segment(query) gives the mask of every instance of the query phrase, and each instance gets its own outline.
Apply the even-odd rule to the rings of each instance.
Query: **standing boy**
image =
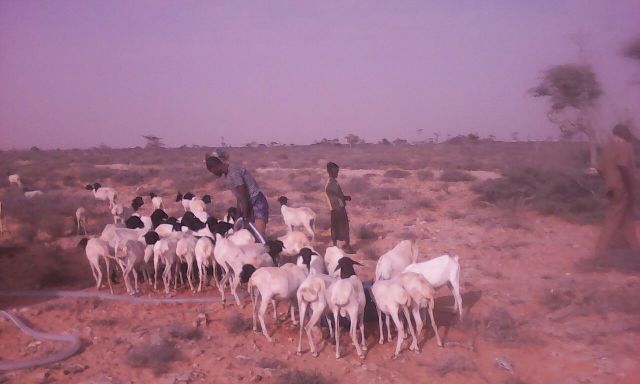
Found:
[[[325,190],[327,198],[331,211],[331,236],[334,246],[337,246],[337,241],[345,241],[343,251],[347,253],[355,253],[350,244],[349,227],[349,223],[345,205],[345,201],[351,201],[351,197],[344,195],[337,181],[339,170],[339,166],[332,162],[327,163],[327,171],[329,176],[329,180],[326,186]]]

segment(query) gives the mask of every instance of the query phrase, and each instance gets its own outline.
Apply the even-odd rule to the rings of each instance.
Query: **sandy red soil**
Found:
[[[284,304],[280,308],[283,321],[276,327],[269,315],[267,325],[277,340],[272,344],[250,330],[250,301],[244,297],[245,307],[211,305],[138,305],[89,299],[33,299],[0,297],[2,308],[14,310],[37,329],[52,332],[68,332],[80,336],[85,346],[78,354],[56,365],[0,374],[0,382],[31,383],[59,382],[80,383],[175,383],[306,382],[385,383],[390,382],[507,383],[637,383],[640,377],[640,278],[638,270],[620,265],[593,262],[590,257],[598,227],[572,224],[551,216],[544,216],[526,210],[506,211],[476,203],[467,183],[451,183],[449,189],[438,189],[438,182],[407,179],[408,187],[435,200],[436,209],[417,209],[413,214],[379,215],[374,208],[351,207],[352,230],[365,223],[378,223],[378,239],[356,240],[356,258],[366,265],[357,270],[361,279],[371,279],[376,262],[368,254],[385,252],[409,231],[417,237],[421,261],[448,252],[459,256],[461,265],[461,286],[465,316],[462,322],[451,311],[453,300],[448,288],[439,289],[436,305],[436,321],[446,346],[438,348],[428,325],[420,338],[421,353],[409,352],[405,343],[399,359],[390,359],[396,343],[379,345],[377,321],[366,322],[368,352],[365,361],[358,358],[346,332],[342,330],[342,358],[336,361],[326,328],[316,333],[321,355],[313,359],[303,339],[303,356],[296,356],[298,331],[284,316]],[[0,321],[0,358],[12,360],[38,356],[60,347],[54,343],[37,343],[6,321]],[[6,288],[18,288],[6,274],[25,270],[18,264],[37,262],[28,254],[21,254],[4,265]],[[149,367],[131,366],[132,354],[146,346],[150,361],[159,361]],[[316,247],[323,252],[329,240],[327,228],[320,228]],[[180,289],[176,296],[219,296],[213,286],[195,295]],[[81,257],[77,266],[70,267],[74,273],[90,276],[89,267]],[[79,236],[60,240],[56,243],[72,253]],[[92,291],[85,280],[58,288]],[[269,228],[273,233],[283,231],[282,220],[275,214]],[[313,208],[325,215],[323,203],[319,197]],[[143,295],[162,297],[145,285]],[[195,324],[202,312],[206,315],[206,324]],[[322,375],[302,378],[300,372]],[[124,293],[121,283],[115,291]],[[133,196],[132,188],[123,194]],[[345,171],[344,178],[355,175]]]

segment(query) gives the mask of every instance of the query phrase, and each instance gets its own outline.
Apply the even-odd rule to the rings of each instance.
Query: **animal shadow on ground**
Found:
[[[453,311],[455,302],[453,295],[447,295],[449,296],[436,297],[435,303],[434,316],[436,322],[439,327],[441,326],[450,327],[456,324],[460,319],[459,313]],[[463,314],[467,315],[475,304],[479,301],[482,295],[482,291],[478,290],[461,293],[463,305]]]

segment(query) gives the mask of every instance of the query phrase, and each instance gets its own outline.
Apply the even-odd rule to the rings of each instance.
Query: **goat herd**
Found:
[[[137,294],[139,274],[157,290],[160,276],[166,294],[179,285],[185,286],[183,267],[186,263],[186,279],[192,292],[200,292],[209,282],[210,272],[225,304],[225,291],[228,287],[238,306],[243,306],[237,291],[239,284],[245,283],[252,303],[253,330],[257,331],[258,320],[266,340],[272,341],[265,323],[265,314],[269,304],[273,305],[274,319],[278,320],[277,303],[287,301],[293,324],[297,325],[295,310],[297,306],[300,327],[297,353],[302,353],[303,329],[306,333],[311,354],[318,357],[311,331],[325,315],[331,337],[335,337],[336,358],[340,358],[340,317],[348,317],[352,342],[360,358],[365,358],[366,345],[364,335],[365,285],[369,290],[378,313],[380,345],[384,342],[382,313],[386,319],[388,341],[392,341],[390,317],[396,326],[398,334],[394,357],[398,355],[406,336],[405,323],[412,338],[409,350],[419,351],[416,334],[421,334],[427,312],[439,346],[443,346],[434,319],[434,290],[446,284],[452,288],[456,309],[462,319],[462,300],[459,289],[460,267],[457,256],[444,255],[424,262],[418,262],[418,250],[415,242],[403,240],[379,258],[375,271],[375,282],[363,284],[353,267],[361,264],[347,256],[336,246],[328,247],[323,257],[313,249],[315,213],[311,209],[288,207],[286,197],[280,197],[281,210],[288,233],[276,240],[269,240],[265,244],[257,243],[252,233],[238,225],[235,208],[230,208],[220,221],[207,213],[207,205],[211,203],[211,197],[207,195],[198,198],[191,193],[178,193],[176,201],[181,203],[185,213],[180,218],[168,217],[162,197],[148,194],[154,211],[147,217],[138,211],[145,203],[141,195],[132,200],[133,213],[124,221],[122,217],[125,208],[118,203],[116,190],[96,183],[85,187],[99,200],[107,201],[115,223],[107,224],[99,236],[81,239],[79,246],[84,247],[98,290],[102,284],[101,258],[106,263],[108,288],[112,291],[110,264],[114,260],[122,271],[124,284],[129,295]],[[86,235],[85,208],[79,207],[76,212],[78,235],[82,229]],[[296,262],[280,264],[281,256],[297,257]],[[302,227],[308,233],[297,231],[295,227]],[[304,323],[308,313],[311,317]]]

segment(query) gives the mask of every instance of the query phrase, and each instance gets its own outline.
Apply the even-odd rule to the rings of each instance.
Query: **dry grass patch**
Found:
[[[147,368],[152,370],[155,375],[157,375],[168,372],[171,363],[181,359],[180,351],[176,348],[175,344],[164,339],[159,339],[154,341],[138,345],[133,347],[127,352],[126,363],[133,368]]]
[[[283,384],[324,384],[329,382],[323,375],[316,371],[309,371],[311,372],[303,371],[298,369],[294,369],[286,372],[278,378],[278,383]]]
[[[449,182],[467,182],[476,180],[476,177],[469,173],[464,171],[458,170],[445,170],[440,173],[439,179],[440,181]]]

